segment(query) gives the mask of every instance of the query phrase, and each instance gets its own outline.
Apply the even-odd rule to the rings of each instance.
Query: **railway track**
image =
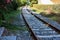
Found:
[[[15,36],[11,36],[7,35],[6,37],[7,32],[5,28],[6,27],[0,27],[0,40],[16,40],[17,37]],[[6,34],[5,35],[5,33],[6,33]]]
[[[42,17],[38,15],[34,14],[33,13],[33,12],[25,10],[27,9],[22,9],[22,15],[24,20],[26,24],[29,29],[29,31],[31,34],[34,40],[60,40],[60,28],[59,28],[54,25],[52,25],[48,22],[45,21],[48,20],[46,18],[42,16]],[[45,18],[46,20],[42,20]],[[40,17],[42,18],[39,18]],[[51,20],[50,19],[50,21],[51,21]],[[55,23],[56,25],[56,22]],[[47,25],[46,26],[46,24],[47,24]],[[58,25],[57,24],[57,26],[58,26]]]
[[[57,22],[45,17],[41,15],[37,14],[36,13],[32,11],[27,9],[27,11],[31,13],[33,15],[39,20],[48,25],[53,29],[59,33],[60,33],[60,24],[57,23]]]

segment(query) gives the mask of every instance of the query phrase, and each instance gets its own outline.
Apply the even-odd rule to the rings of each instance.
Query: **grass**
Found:
[[[45,14],[40,14],[51,19],[59,23],[60,23],[60,15],[59,17],[60,14],[56,13],[58,14],[47,14],[49,15]]]
[[[18,26],[9,24],[8,24],[4,26],[6,27],[5,28],[9,29],[10,30],[23,30],[24,31],[28,29],[25,27]]]
[[[31,6],[32,11],[37,12],[39,15],[39,13],[44,11],[45,10],[40,10],[36,8],[32,7]]]
[[[16,19],[16,17],[19,13],[21,11],[14,10],[16,11],[12,11],[6,14],[4,14],[5,19],[8,23],[10,20],[10,22],[14,19]]]
[[[58,5],[44,5],[34,4],[33,7],[31,7],[33,11],[37,12],[37,14],[40,14],[53,20],[58,22],[59,24],[60,22],[60,4]],[[55,13],[57,14],[50,14],[44,13],[45,10],[49,8],[50,6],[52,8],[52,12]],[[43,13],[42,14],[42,12],[43,12]]]
[[[51,19],[59,23],[60,25],[60,17],[56,16],[51,16],[53,17],[48,17]]]
[[[39,13],[45,11],[47,9],[51,9],[53,11],[51,12],[60,13],[60,4],[54,5],[45,5],[37,4],[33,4],[33,6],[32,8],[31,6],[32,10],[36,10],[35,13],[36,11],[39,15]]]

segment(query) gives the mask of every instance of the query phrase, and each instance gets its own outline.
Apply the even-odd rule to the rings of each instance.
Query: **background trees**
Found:
[[[23,6],[27,4],[27,0],[17,0],[18,7],[19,6]]]
[[[30,0],[30,6],[33,6],[33,4],[37,4],[38,2],[38,0]]]
[[[37,4],[38,2],[38,0],[31,0],[29,1],[33,4]]]

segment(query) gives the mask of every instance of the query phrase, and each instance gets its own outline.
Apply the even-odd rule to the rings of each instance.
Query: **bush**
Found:
[[[27,0],[17,0],[18,6],[23,6],[27,4]]]
[[[31,0],[30,2],[30,6],[33,7],[33,4],[37,4],[39,2],[36,0]]]
[[[13,1],[9,3],[5,3],[5,0],[0,0],[0,5],[1,3],[0,8],[0,26],[2,23],[2,21],[6,21],[5,16],[11,12],[17,9],[18,5],[17,5],[16,1]]]

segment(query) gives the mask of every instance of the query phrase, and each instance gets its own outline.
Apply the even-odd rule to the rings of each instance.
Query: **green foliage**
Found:
[[[8,14],[10,13],[8,12],[11,12],[17,9],[18,6],[17,5],[16,1],[12,1],[12,2],[7,4],[6,5],[5,0],[0,0],[0,5],[1,3],[0,8],[0,24],[2,24],[2,21],[5,20],[5,16]]]
[[[21,0],[21,3],[23,4],[28,1],[24,0]]]
[[[19,10],[15,10],[10,12],[9,12],[5,14],[4,13],[4,17],[6,21],[6,22],[10,23],[14,20],[12,19],[16,20],[16,16],[18,15],[20,11]]]
[[[30,2],[33,4],[37,4],[37,2],[38,1],[34,0]]]
[[[19,20],[20,21],[17,17],[18,13],[20,16],[21,11],[19,10],[16,11],[15,9],[14,11],[12,11],[6,14],[4,14],[4,16],[6,23],[2,24],[4,27],[10,30],[23,30],[24,31],[28,29],[24,27],[19,26],[21,25],[16,25],[10,24],[15,20]]]
[[[12,2],[13,8],[15,11],[18,7],[18,6],[16,2]]]
[[[27,0],[17,0],[17,2],[19,6],[23,6],[27,4]]]
[[[11,10],[16,10],[18,7],[17,3],[15,2],[17,1],[13,1],[5,6],[8,8],[6,9]]]
[[[39,2],[36,0],[30,0],[30,5],[32,8],[33,4],[37,4]]]
[[[32,1],[30,4],[31,7],[33,7]]]
[[[0,0],[0,4],[1,4],[4,6],[3,7],[0,5],[1,7],[0,8],[0,26],[3,26],[8,29],[13,30],[28,30],[24,27],[18,26],[19,25],[14,25],[10,24],[15,20],[17,20],[19,19],[15,17],[19,14],[20,16],[20,10],[16,10],[18,6],[16,1],[18,0],[13,0],[11,3],[7,4],[4,5],[4,1],[5,0]],[[25,5],[26,3],[26,1],[25,0],[21,0],[20,2],[21,4],[19,5]],[[4,20],[1,19],[4,18]],[[3,14],[3,18],[2,16]],[[5,8],[6,8],[6,9],[5,10]]]
[[[9,29],[10,30],[20,30],[24,31],[28,29],[25,27],[18,26],[10,24],[6,23],[8,24],[5,24],[5,28]]]
[[[10,3],[6,3],[6,0],[0,0],[0,8],[4,8],[7,12],[8,9],[8,11],[12,10],[16,10],[18,6],[16,2],[16,0],[10,1]]]
[[[60,23],[60,15],[59,17],[60,13],[54,14],[46,14],[45,12],[41,12],[40,15],[47,17],[59,23]]]
[[[58,5],[56,5],[52,7],[54,11],[59,12],[60,14],[60,4]]]

